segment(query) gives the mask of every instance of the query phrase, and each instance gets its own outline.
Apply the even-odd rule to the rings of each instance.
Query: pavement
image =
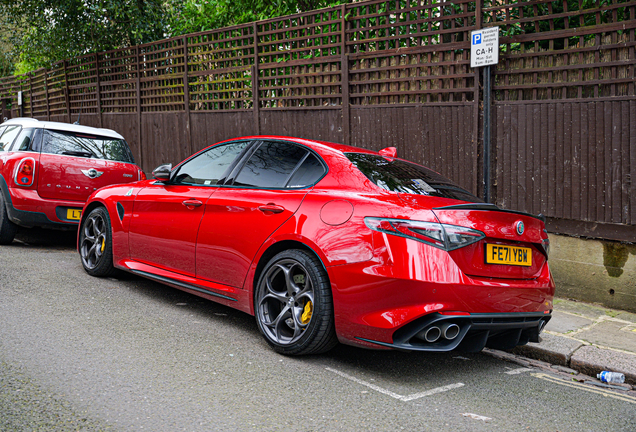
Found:
[[[541,361],[543,365],[573,375],[576,380],[606,387],[595,376],[603,370],[623,373],[625,377],[625,384],[617,386],[627,390],[636,390],[636,314],[623,311],[565,299],[555,299],[552,318],[541,335],[540,343],[530,343],[507,352],[489,350],[485,351],[497,357],[519,362],[519,357]]]

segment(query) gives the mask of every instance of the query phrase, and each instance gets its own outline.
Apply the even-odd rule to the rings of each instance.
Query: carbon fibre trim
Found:
[[[166,277],[155,275],[151,273],[139,270],[132,269],[127,271],[129,271],[140,276],[144,277],[160,282],[168,284],[176,285],[185,289],[191,290],[199,292],[232,301],[237,301],[237,299],[221,294],[216,293],[205,289],[200,288],[190,284],[179,281]]]

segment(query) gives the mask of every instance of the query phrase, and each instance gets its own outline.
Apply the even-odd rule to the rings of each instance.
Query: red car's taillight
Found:
[[[413,239],[447,251],[449,251],[463,247],[479,241],[486,237],[483,232],[469,228],[435,222],[431,222],[406,220],[370,217],[365,217],[365,223],[367,227],[373,230],[381,232]]]
[[[139,169],[138,172],[138,180],[145,180],[147,179],[145,173],[144,174],[143,170]]]
[[[548,238],[541,240],[541,244],[546,257],[546,259],[549,255],[550,249],[550,241]]]
[[[32,185],[34,181],[35,175],[35,160],[32,158],[26,158],[21,160],[16,169],[15,174],[14,180],[17,186],[22,186],[27,187]]]

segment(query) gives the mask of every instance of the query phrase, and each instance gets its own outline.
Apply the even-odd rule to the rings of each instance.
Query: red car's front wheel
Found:
[[[89,215],[85,218],[80,229],[79,239],[80,251],[83,266],[89,275],[101,277],[112,275],[115,271],[113,264],[111,224],[107,210],[103,207],[98,207],[91,211]]]

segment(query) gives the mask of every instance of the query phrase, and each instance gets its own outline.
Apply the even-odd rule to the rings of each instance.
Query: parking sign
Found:
[[[471,68],[491,65],[498,63],[499,41],[499,27],[492,27],[487,29],[478,30],[471,32]]]

